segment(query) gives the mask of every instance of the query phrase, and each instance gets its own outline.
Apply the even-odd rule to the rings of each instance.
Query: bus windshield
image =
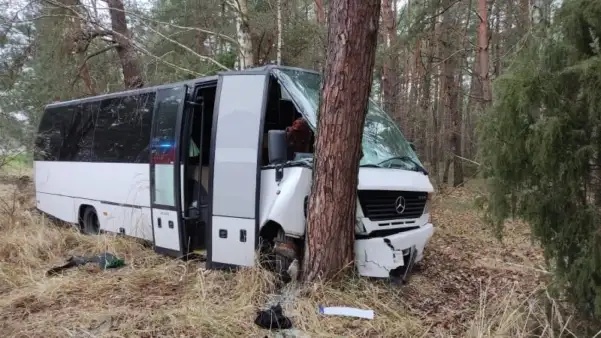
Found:
[[[381,109],[370,99],[366,116],[362,141],[363,156],[360,162],[361,166],[393,167],[416,171],[425,171],[416,154],[402,134],[399,128],[386,112]],[[295,69],[280,68],[273,72],[298,106],[302,114],[314,130],[316,129],[321,87],[320,75],[311,72]]]

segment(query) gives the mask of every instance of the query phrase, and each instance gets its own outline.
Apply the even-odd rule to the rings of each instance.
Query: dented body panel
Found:
[[[405,262],[403,258],[408,256],[412,246],[416,247],[417,255],[415,262],[420,262],[423,258],[423,253],[433,233],[434,229],[432,223],[427,223],[417,229],[388,236],[363,239],[357,239],[355,242],[355,263],[360,275],[374,277],[389,277],[392,271],[404,266]]]

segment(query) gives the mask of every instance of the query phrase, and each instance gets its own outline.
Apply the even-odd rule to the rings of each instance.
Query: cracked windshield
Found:
[[[417,171],[422,171],[423,166],[408,142],[389,115],[377,106],[374,102],[370,100],[366,117],[362,142],[363,156],[360,162],[360,166],[396,168]],[[319,108],[320,90],[320,75],[300,70],[290,69],[279,69],[275,71],[282,84],[294,99],[311,126],[315,128],[317,124],[317,116]]]

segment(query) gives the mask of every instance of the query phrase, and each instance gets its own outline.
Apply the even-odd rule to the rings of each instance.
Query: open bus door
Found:
[[[178,154],[181,148],[181,128],[188,87],[184,85],[174,85],[157,89],[155,106],[151,132],[150,153],[150,183],[151,215],[153,230],[154,250],[159,253],[176,257],[184,256],[187,252],[184,241],[185,235],[185,228],[182,223],[181,212],[181,167]]]
[[[227,72],[219,74],[212,132],[210,164],[211,172],[209,180],[211,198],[207,236],[207,268],[217,269],[244,266],[249,267],[254,265],[256,251],[258,247],[260,194],[261,164],[264,119],[269,75],[267,71]]]

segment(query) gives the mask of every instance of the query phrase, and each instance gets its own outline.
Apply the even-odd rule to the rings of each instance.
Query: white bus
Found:
[[[288,155],[285,129],[300,117],[315,131],[320,91],[320,75],[312,71],[271,65],[242,71],[234,71],[181,83],[121,92],[48,105],[45,109],[36,138],[35,173],[36,203],[40,211],[77,226],[85,233],[111,232],[139,238],[153,243],[156,252],[181,258],[199,250],[206,250],[207,267],[215,269],[254,266],[257,252],[263,252],[284,263],[292,259],[273,250],[274,243],[285,243],[300,251],[305,233],[306,211],[312,176],[312,143],[308,153]],[[365,122],[358,188],[355,252],[358,274],[373,277],[388,277],[422,259],[424,250],[433,232],[429,210],[433,187],[413,148],[390,117],[371,101]]]

